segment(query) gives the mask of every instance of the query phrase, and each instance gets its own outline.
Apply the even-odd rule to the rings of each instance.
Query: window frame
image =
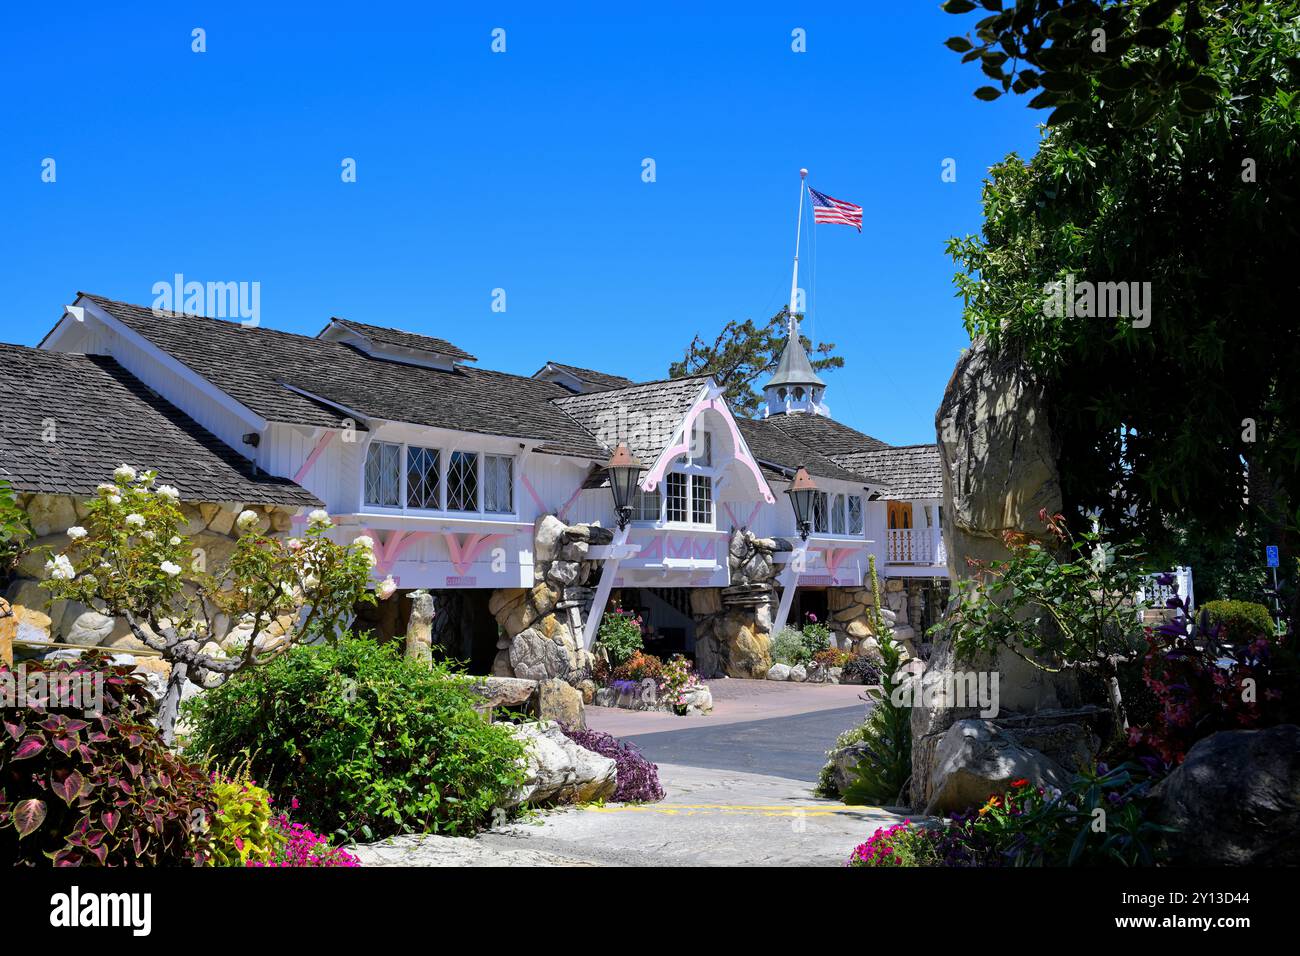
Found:
[[[519,477],[519,456],[508,453],[426,442],[371,438],[367,442],[361,455],[359,496],[361,513],[422,516],[469,517],[479,516],[487,520],[519,516],[517,484]],[[398,492],[396,505],[384,505],[367,500],[366,473],[372,447],[390,446],[398,448]],[[438,463],[438,498],[436,507],[420,507],[409,504],[409,487],[408,476],[409,456],[412,448],[436,454]],[[449,481],[452,456],[459,454],[473,455],[476,461],[474,473],[475,491],[475,508],[471,510],[451,509]],[[487,506],[487,462],[489,458],[507,460],[510,474],[509,489],[509,511],[488,511]]]

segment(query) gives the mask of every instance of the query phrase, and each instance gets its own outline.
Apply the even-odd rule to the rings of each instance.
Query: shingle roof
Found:
[[[881,476],[890,489],[883,497],[893,499],[942,498],[942,469],[938,446],[933,444],[906,446],[893,446],[875,450],[834,456],[835,461],[850,469],[867,471]]]
[[[805,413],[780,414],[765,419],[790,436],[828,456],[834,456],[890,447],[886,443],[858,431],[825,416]]]
[[[626,387],[637,384],[632,380],[622,376],[608,374],[595,370],[579,367],[548,360],[547,365],[535,372],[533,378],[539,377],[550,366],[566,372],[578,379],[590,387],[592,391]]]
[[[661,454],[708,379],[696,376],[648,383],[576,395],[564,391],[567,396],[554,402],[609,450],[624,440],[632,453],[648,468]]]
[[[464,361],[478,361],[474,356],[443,339],[390,328],[371,325],[336,317],[330,320],[352,330],[375,343],[433,353]]]
[[[253,472],[251,463],[169,403],[158,397],[110,357],[44,351],[0,343],[0,404],[6,411],[0,418],[0,475],[20,491],[77,495],[91,494],[122,463],[157,471],[161,482],[176,485],[185,501],[225,501],[319,507],[319,499],[289,480]]]
[[[347,413],[285,387],[291,386],[363,416],[468,432],[537,440],[541,451],[599,459],[608,453],[552,400],[573,394],[555,383],[465,366],[441,370],[372,357],[346,344],[206,317],[169,313],[156,315],[148,308],[86,294],[91,301],[260,416],[270,421],[338,428]]]
[[[884,484],[880,479],[873,477],[873,472],[849,468],[837,463],[806,444],[782,431],[771,418],[760,420],[737,418],[737,423],[744,438],[754,456],[763,466],[776,465],[791,472],[802,465],[814,476],[861,483]],[[786,478],[787,474],[777,471],[770,476]],[[772,469],[764,467],[771,474]]]

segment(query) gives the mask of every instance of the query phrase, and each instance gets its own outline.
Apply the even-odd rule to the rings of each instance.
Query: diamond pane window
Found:
[[[813,497],[813,519],[814,531],[818,533],[828,533],[828,496],[826,492],[818,492]]]
[[[364,480],[365,492],[364,496],[366,504],[382,507],[400,507],[401,459],[401,445],[372,441],[367,450]]]
[[[667,474],[666,479],[667,521],[684,522],[688,521],[687,494],[687,475],[674,472]]]
[[[862,534],[864,529],[863,521],[862,502],[861,496],[851,495],[847,498],[848,508],[848,533],[854,535]]]
[[[496,513],[513,513],[513,458],[507,456],[487,455],[484,459],[484,485],[485,511]]]
[[[440,508],[440,452],[435,449],[410,446],[407,451],[407,506],[411,508],[436,510]]]
[[[831,523],[831,532],[834,534],[845,534],[845,495],[836,495],[832,500]]]
[[[691,479],[691,486],[692,498],[691,503],[693,524],[711,525],[713,521],[712,482],[710,477],[699,475],[693,475]]]
[[[478,454],[473,452],[453,451],[449,458],[447,482],[447,509],[457,511],[478,511]]]

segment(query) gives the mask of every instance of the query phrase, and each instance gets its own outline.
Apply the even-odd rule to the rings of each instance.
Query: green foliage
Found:
[[[668,375],[672,378],[710,374],[724,391],[726,399],[739,414],[754,415],[761,406],[762,398],[757,386],[776,369],[787,338],[787,313],[784,309],[761,326],[748,319],[742,322],[729,321],[711,344],[698,334],[690,343],[682,360],[671,364]],[[843,368],[844,358],[834,355],[834,343],[822,343],[814,348],[807,337],[801,336],[801,341],[809,355],[812,367],[818,371]]]
[[[476,712],[471,680],[436,663],[432,668],[402,657],[397,646],[380,646],[369,640],[346,637],[333,644],[297,646],[264,667],[244,671],[221,686],[189,701],[185,707],[194,729],[187,749],[225,763],[250,753],[249,770],[282,804],[296,796],[303,815],[324,830],[367,839],[403,832],[474,833],[522,782],[524,746],[504,726],[491,724]]]
[[[26,707],[6,706],[0,711],[0,865],[176,865],[202,862],[209,844],[199,822],[210,817],[214,807],[207,778],[198,768],[168,749],[149,722],[152,701],[142,679],[127,667],[110,665],[105,655],[89,650],[79,661],[24,662],[29,689],[40,676],[45,692],[27,695]],[[59,684],[79,690],[80,702],[57,692]],[[95,683],[102,688],[101,706],[92,714]]]
[[[1228,600],[1218,600],[1201,604],[1201,610],[1207,614],[1211,623],[1222,627],[1220,638],[1229,643],[1246,645],[1260,637],[1272,637],[1276,631],[1268,608],[1263,605],[1246,601]]]
[[[232,777],[213,774],[212,793],[216,806],[209,823],[212,854],[208,862],[214,866],[246,867],[251,862],[264,862],[272,860],[287,841],[284,831],[276,825],[269,792],[249,780],[246,770]]]
[[[26,551],[33,537],[33,532],[27,515],[17,504],[16,496],[9,481],[0,480],[0,583],[5,582],[12,573],[18,561]]]
[[[819,773],[818,781],[814,788],[815,795],[830,798],[839,798],[840,794],[834,778],[835,764],[829,759],[823,766]],[[865,724],[860,724],[838,735],[831,749],[825,752],[828,758],[837,751],[861,742],[864,738]]]
[[[979,653],[1006,649],[1042,670],[1057,671],[1070,664],[1091,667],[1107,680],[1118,729],[1125,721],[1116,678],[1115,658],[1135,650],[1141,637],[1140,604],[1134,600],[1146,577],[1137,545],[1109,545],[1096,531],[1072,535],[1065,526],[1063,516],[1039,512],[1047,533],[1047,544],[1015,532],[1003,536],[1011,557],[978,566],[978,572],[959,595],[959,604],[945,623],[958,657],[970,661]]]
[[[774,662],[792,666],[808,663],[812,657],[804,640],[802,632],[795,628],[787,626],[779,631],[770,641],[770,652]]]
[[[802,641],[810,661],[818,654],[830,648],[832,644],[832,636],[829,627],[824,624],[818,622],[810,614],[801,631]]]
[[[1013,155],[994,167],[985,186],[983,235],[950,241],[968,330],[1007,357],[1024,360],[1045,387],[1054,436],[1062,442],[1059,470],[1067,514],[1098,510],[1104,524],[1122,536],[1140,536],[1158,550],[1190,519],[1223,540],[1235,534],[1249,511],[1241,490],[1244,458],[1252,479],[1274,476],[1289,514],[1300,498],[1300,315],[1295,308],[1294,258],[1300,197],[1300,42],[1296,2],[1199,5],[1155,0],[1093,4],[1033,0],[988,16],[966,52],[1005,88],[1033,90],[1035,107],[1053,106],[1055,122],[1028,164]],[[1070,275],[1087,282],[1150,283],[1148,323],[1135,326],[1133,310],[1116,309],[1108,318],[1053,313],[1045,307],[1045,287]],[[1092,52],[1092,28],[1106,28],[1106,52]],[[1141,26],[1142,20],[1167,16],[1159,26]],[[1034,46],[1050,28],[1051,43]]]
[[[642,621],[635,613],[617,607],[603,616],[599,629],[596,643],[604,648],[613,667],[617,667],[629,661],[635,653],[644,648]]]
[[[900,803],[911,777],[912,746],[910,709],[895,699],[895,692],[908,676],[902,671],[902,651],[900,645],[891,638],[882,633],[878,639],[883,660],[880,689],[874,693],[872,709],[862,727],[861,740],[866,746],[866,755],[857,767],[855,780],[843,795],[844,802],[851,805],[892,805]]]

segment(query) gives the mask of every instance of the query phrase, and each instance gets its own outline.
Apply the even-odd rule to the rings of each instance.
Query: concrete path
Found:
[[[656,804],[595,806],[547,811],[470,840],[412,835],[357,849],[365,866],[837,866],[877,828],[905,818],[882,808],[852,807],[815,797],[811,791],[825,754],[837,734],[863,720],[862,687],[780,684],[772,681],[714,681],[715,714],[694,718],[587,707],[588,725],[633,741],[657,764],[667,798]]]

